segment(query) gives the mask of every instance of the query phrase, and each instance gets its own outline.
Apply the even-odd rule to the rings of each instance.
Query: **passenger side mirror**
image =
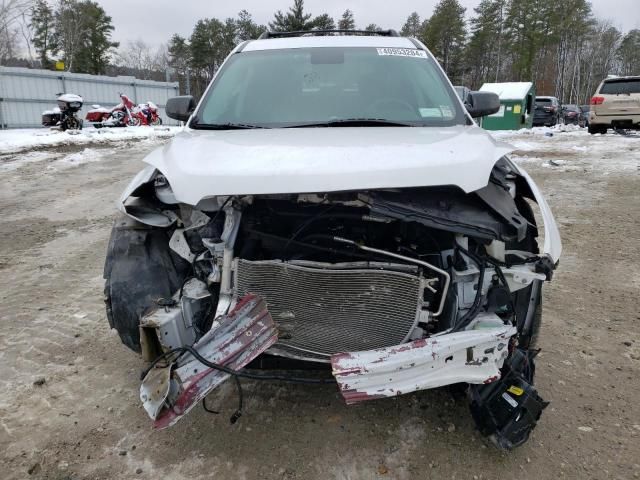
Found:
[[[181,121],[187,121],[196,107],[196,102],[192,96],[179,96],[168,99],[166,106],[166,112],[167,116],[173,119]]]
[[[490,115],[499,111],[500,107],[500,103],[499,96],[496,94],[491,92],[473,91],[468,94],[466,101],[466,108],[472,118],[476,118]]]

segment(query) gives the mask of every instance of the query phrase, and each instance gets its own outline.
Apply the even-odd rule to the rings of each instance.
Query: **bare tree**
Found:
[[[26,16],[34,4],[34,0],[0,0],[0,62],[4,62],[8,59],[16,56],[20,47],[20,39],[21,31],[20,20]]]
[[[11,26],[24,14],[28,13],[35,3],[34,0],[0,0],[0,29],[4,29]]]
[[[144,79],[148,79],[152,76],[152,72],[166,69],[166,46],[163,45],[155,49],[141,39],[137,40],[128,42],[125,46],[118,51],[115,59],[118,66],[127,67],[139,71],[139,76]]]

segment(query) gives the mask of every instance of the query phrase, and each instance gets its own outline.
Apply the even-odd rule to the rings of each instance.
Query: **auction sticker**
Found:
[[[401,48],[390,48],[377,48],[378,55],[395,56],[409,57],[424,58],[428,58],[426,51],[422,50],[415,49]]]

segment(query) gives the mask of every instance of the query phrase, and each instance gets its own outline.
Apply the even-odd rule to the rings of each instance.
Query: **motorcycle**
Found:
[[[134,103],[130,100],[128,96],[124,94],[120,94],[121,103],[110,109],[96,105],[92,105],[93,108],[87,112],[86,121],[93,123],[95,128],[110,127],[116,127],[135,126],[140,125],[140,119],[131,112],[134,108]]]
[[[158,126],[162,124],[162,120],[158,112],[158,108],[153,102],[149,101],[147,103],[139,104],[132,110],[132,114],[136,120],[136,125],[153,126]]]
[[[57,101],[58,106],[51,110],[43,112],[42,117],[42,125],[50,127],[59,127],[62,131],[71,130],[81,130],[83,126],[83,121],[76,114],[82,108],[83,102],[83,98],[78,95],[66,93],[58,96]]]

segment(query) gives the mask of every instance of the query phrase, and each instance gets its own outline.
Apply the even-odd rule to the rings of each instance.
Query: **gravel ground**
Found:
[[[627,479],[640,477],[640,304],[640,223],[640,136],[589,136],[582,131],[537,131],[498,136],[516,144],[516,157],[542,186],[559,222],[565,250],[554,281],[546,286],[536,384],[544,398],[552,401],[528,444],[510,453],[500,452],[474,431],[466,402],[438,389],[347,408],[334,386],[284,385],[246,382],[246,413],[235,426],[228,423],[236,401],[234,389],[229,384],[209,398],[224,413],[211,416],[199,408],[172,429],[155,433],[137,398],[142,360],[122,346],[116,334],[108,329],[102,298],[102,268],[117,196],[141,166],[139,159],[165,140],[155,137],[138,143],[52,146],[25,153],[0,155],[0,210],[0,465],[3,479],[323,479],[376,479],[449,478],[462,479],[532,478]]]

